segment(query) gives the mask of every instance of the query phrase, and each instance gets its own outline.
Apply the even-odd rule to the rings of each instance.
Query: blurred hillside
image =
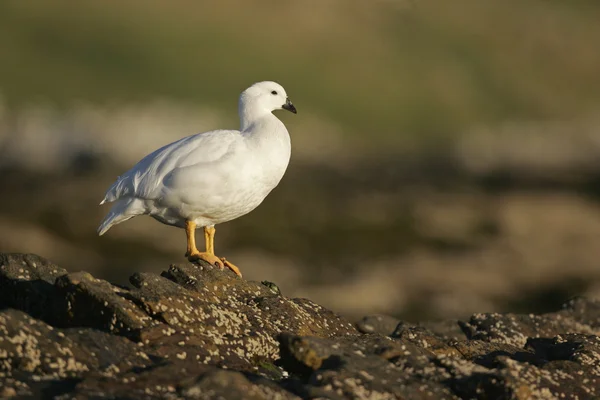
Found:
[[[72,270],[91,269],[99,276],[123,282],[136,268],[157,271],[183,259],[184,233],[146,218],[137,218],[115,228],[99,239],[94,230],[107,209],[96,205],[114,178],[150,151],[177,138],[210,129],[237,126],[237,94],[253,82],[268,79],[283,83],[300,114],[278,114],[293,135],[293,163],[279,188],[254,213],[217,228],[217,251],[240,266],[246,278],[275,281],[288,295],[305,296],[353,317],[379,311],[412,319],[466,315],[474,311],[544,311],[577,294],[595,295],[600,289],[600,65],[600,3],[589,1],[368,1],[147,2],[130,0],[118,3],[5,1],[0,3],[0,168],[0,250],[39,253]]]

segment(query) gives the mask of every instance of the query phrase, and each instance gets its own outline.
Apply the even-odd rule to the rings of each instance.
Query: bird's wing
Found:
[[[164,177],[176,169],[197,165],[217,162],[228,154],[233,145],[242,138],[240,131],[230,130],[216,130],[186,137],[163,147],[146,156],[128,171],[119,177],[106,193],[105,197],[101,204],[126,197],[134,197],[144,199],[153,199],[160,194]]]

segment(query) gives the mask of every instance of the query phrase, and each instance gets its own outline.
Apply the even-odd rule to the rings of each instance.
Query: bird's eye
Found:
[[[273,95],[277,95],[277,91],[274,90],[270,93]]]

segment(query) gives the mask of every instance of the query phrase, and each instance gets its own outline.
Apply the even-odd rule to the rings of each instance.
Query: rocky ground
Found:
[[[500,181],[486,189],[467,176],[444,165],[435,168],[425,162],[396,165],[393,159],[343,170],[294,161],[280,186],[253,213],[217,227],[216,251],[241,267],[247,279],[276,281],[284,293],[293,297],[306,297],[355,321],[368,313],[386,314],[409,320],[464,318],[475,312],[550,312],[575,295],[597,296],[600,292],[600,245],[600,197],[580,186],[554,187],[560,183],[552,181],[537,189],[526,182]],[[159,274],[169,263],[185,261],[185,235],[183,230],[163,225],[148,217],[135,218],[111,229],[105,236],[97,237],[96,228],[110,207],[98,205],[106,188],[125,167],[109,166],[93,168],[82,161],[64,175],[0,170],[0,193],[11,194],[0,197],[0,249],[4,251],[42,254],[69,271],[84,269],[97,277],[118,284],[128,284],[128,277],[137,270]],[[595,181],[587,181],[590,188],[600,188],[600,173]]]
[[[68,399],[105,398],[296,399],[300,398],[345,399],[547,399],[554,398],[577,399],[596,398],[600,388],[600,302],[582,298],[570,301],[559,311],[543,315],[475,314],[470,319],[411,324],[383,315],[367,316],[355,324],[308,300],[286,298],[274,283],[247,281],[207,265],[172,265],[160,275],[139,272],[130,277],[131,288],[114,285],[84,272],[71,273],[36,255],[2,254],[0,260],[0,398],[21,397]]]

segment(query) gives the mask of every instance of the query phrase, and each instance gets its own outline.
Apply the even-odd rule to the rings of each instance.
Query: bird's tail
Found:
[[[111,209],[100,225],[97,230],[99,236],[103,235],[107,231],[114,225],[118,224],[134,217],[145,213],[145,208],[141,200],[134,198],[123,198],[116,201]]]

